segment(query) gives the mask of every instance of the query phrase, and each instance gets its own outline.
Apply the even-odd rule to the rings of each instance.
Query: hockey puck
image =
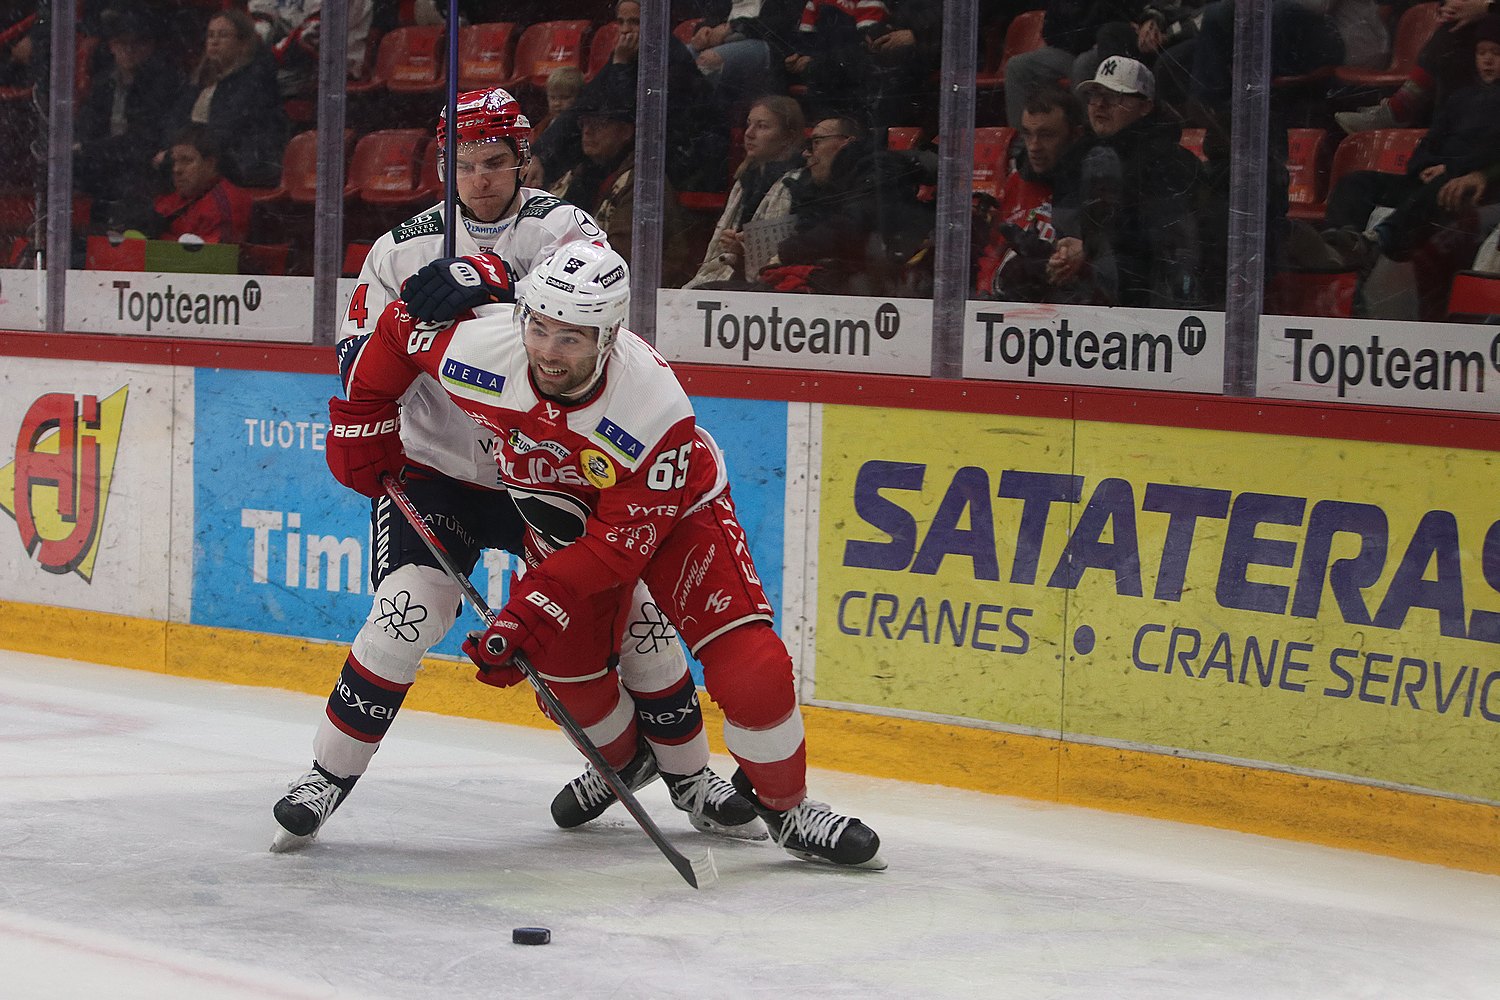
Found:
[[[543,927],[518,927],[513,929],[512,936],[513,943],[531,945],[544,945],[549,943],[551,934],[550,929]]]

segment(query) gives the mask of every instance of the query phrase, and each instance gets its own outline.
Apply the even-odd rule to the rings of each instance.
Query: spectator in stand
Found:
[[[789,209],[789,197],[771,199],[768,195],[786,175],[797,170],[802,161],[804,118],[800,106],[791,97],[771,96],[762,98],[752,105],[747,116],[744,137],[745,158],[741,165],[700,267],[686,287],[701,287],[711,282],[731,282],[744,279],[745,255],[741,232],[748,222],[770,217],[767,213],[775,210],[784,215]]]
[[[269,48],[277,64],[277,78],[279,93],[283,99],[312,100],[316,98],[316,89],[322,0],[249,0],[247,10],[254,21],[258,35]],[[368,76],[372,61],[369,40],[374,11],[372,0],[347,0],[347,70],[349,80],[361,80]]]
[[[1434,106],[1448,94],[1475,83],[1474,63],[1471,57],[1481,22],[1499,16],[1491,0],[1444,0],[1439,11],[1440,25],[1418,54],[1416,69],[1392,97],[1358,110],[1335,113],[1335,121],[1347,133],[1386,128],[1417,127],[1428,121]]]
[[[232,8],[215,14],[208,22],[204,52],[172,119],[179,127],[190,122],[205,125],[214,132],[224,154],[219,164],[224,175],[237,185],[252,187],[272,187],[279,181],[288,128],[278,95],[275,62],[261,42],[249,14]],[[164,164],[168,153],[164,150],[156,156],[158,165]]]
[[[572,150],[572,157],[562,169],[570,168],[581,156],[576,117],[570,113],[580,98],[585,82],[582,72],[573,66],[563,66],[553,70],[548,77],[546,88],[548,106],[547,115],[533,126],[533,149],[546,148],[554,158],[554,165],[564,146]],[[521,181],[525,186],[547,188],[548,172],[542,156],[538,154],[530,157],[523,169]],[[562,140],[556,137],[566,133]]]
[[[248,239],[252,200],[249,193],[223,177],[219,171],[220,147],[216,133],[204,126],[193,124],[185,127],[174,137],[170,150],[173,191],[155,199],[152,212],[133,221],[133,226],[152,238],[175,239],[191,234],[208,243],[238,244]]]
[[[1160,107],[1165,101],[1174,107],[1186,107],[1186,82],[1191,70],[1192,52],[1205,0],[1147,0],[1120,4],[1113,11],[1123,19],[1107,22],[1099,27],[1094,44],[1073,61],[1070,79],[1079,81],[1091,79],[1095,74],[1099,63],[1111,56],[1123,56],[1136,59],[1152,69],[1157,85],[1157,102]],[[1168,81],[1182,80],[1184,86],[1168,95]]]
[[[727,118],[710,84],[698,70],[692,51],[674,37],[668,37],[666,174],[670,183],[681,190],[723,190],[729,182],[725,171],[729,146]],[[634,108],[640,35],[640,4],[635,0],[619,0],[615,7],[615,22],[619,31],[611,59],[584,88],[579,99],[617,107],[627,102]],[[534,155],[542,161],[542,175],[548,182],[578,164],[582,155],[577,114],[567,111],[560,115],[534,147]]]
[[[1071,299],[1049,280],[1047,264],[1054,251],[1057,237],[1053,222],[1053,178],[1059,172],[1076,172],[1077,151],[1086,131],[1083,106],[1074,95],[1055,87],[1032,92],[1023,109],[1020,132],[1025,146],[1016,158],[1016,168],[1006,179],[987,240],[979,256],[975,285],[977,297],[1013,301],[1063,301]]]
[[[612,246],[630,262],[634,215],[635,106],[632,100],[595,91],[586,93],[575,107],[581,134],[582,159],[551,188],[552,193],[592,214]],[[665,241],[661,279],[667,287],[678,287],[691,272],[691,258],[685,257],[684,237],[687,230],[674,190],[668,182],[664,192],[664,214],[660,222]]]
[[[1005,65],[1005,91],[1007,122],[1013,127],[1019,127],[1026,99],[1035,89],[1057,86],[1066,79],[1086,79],[1072,76],[1074,61],[1094,45],[1099,29],[1109,22],[1127,20],[1125,0],[1114,2],[1110,0],[1050,0],[1046,5],[1042,31],[1045,46],[1012,56]]]
[[[1383,67],[1389,53],[1389,35],[1375,0],[1271,0],[1271,72],[1273,77],[1305,74],[1324,67],[1343,65],[1365,68]],[[1191,94],[1203,108],[1215,113],[1226,109],[1230,98],[1234,50],[1234,0],[1217,0],[1205,6],[1192,57]]]
[[[696,57],[699,70],[714,84],[724,102],[731,105],[768,94],[786,94],[786,82],[783,69],[786,59],[796,52],[797,32],[806,0],[708,0],[702,6],[702,14],[689,45]]]
[[[173,106],[185,82],[173,59],[158,50],[156,26],[137,6],[107,9],[101,16],[101,31],[111,59],[107,67],[95,76],[80,105],[75,128],[75,177],[78,190],[94,199],[93,220],[105,228],[120,229],[121,212],[137,212],[161,190],[161,180],[151,164],[154,152],[164,147],[171,137],[161,109]]]
[[[929,294],[933,216],[931,207],[918,202],[916,192],[923,178],[914,157],[872,148],[868,132],[853,117],[841,116],[819,120],[808,139],[805,170],[787,180],[796,230],[779,244],[773,265],[760,273],[763,288],[862,295]]]
[[[1155,109],[1153,74],[1137,60],[1116,56],[1101,62],[1097,75],[1076,89],[1086,101],[1093,139],[1082,159],[1077,177],[1061,178],[1054,192],[1054,225],[1062,236],[1048,265],[1048,280],[1056,285],[1079,280],[1094,287],[1111,303],[1133,307],[1176,308],[1199,304],[1199,234],[1193,203],[1200,170],[1197,157],[1180,146],[1181,126]]]
[[[1326,242],[1352,267],[1366,274],[1381,254],[1395,261],[1406,261],[1433,233],[1434,227],[1478,206],[1500,169],[1500,18],[1481,21],[1472,57],[1479,82],[1450,94],[1436,109],[1432,125],[1415,150],[1403,175],[1358,170],[1341,178],[1328,199]],[[1396,210],[1372,227],[1367,223],[1376,206],[1393,206]]]
[[[789,78],[808,87],[802,102],[812,116],[850,115],[874,130],[918,120],[924,82],[939,63],[941,5],[933,0],[806,0],[799,26],[796,53],[783,62]]]

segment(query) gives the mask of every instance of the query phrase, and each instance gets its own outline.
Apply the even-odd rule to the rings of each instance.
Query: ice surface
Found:
[[[190,999],[607,997],[780,998],[963,997],[1088,1000],[1424,998],[1494,1000],[1500,980],[1500,878],[1180,824],[815,770],[812,794],[863,818],[881,833],[888,872],[840,871],[799,862],[770,845],[714,839],[693,831],[657,782],[640,796],[672,841],[692,856],[712,845],[721,880],[702,892],[687,887],[620,808],[575,832],[554,829],[546,806],[582,761],[557,732],[403,712],[371,770],[309,851],[270,855],[271,804],[306,767],[321,698],[202,682],[0,651],[0,998]],[[550,946],[513,945],[512,927],[551,927]]]

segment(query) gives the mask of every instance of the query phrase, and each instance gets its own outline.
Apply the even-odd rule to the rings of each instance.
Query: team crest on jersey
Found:
[[[595,436],[601,438],[608,443],[623,456],[631,460],[638,460],[644,452],[644,445],[620,427],[607,418],[602,418],[594,432]]]
[[[399,244],[418,237],[444,234],[444,225],[440,212],[435,208],[398,224],[391,232],[395,243]]]
[[[600,490],[612,487],[616,481],[616,475],[614,465],[606,455],[594,449],[584,449],[579,456],[580,466],[586,479]]]
[[[550,196],[543,196],[534,198],[526,202],[518,215],[518,219],[531,218],[543,218],[556,208],[564,203],[561,198]]]

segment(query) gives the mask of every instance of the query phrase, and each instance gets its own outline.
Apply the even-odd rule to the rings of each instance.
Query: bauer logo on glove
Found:
[[[465,257],[444,258],[427,263],[402,285],[401,296],[411,317],[418,321],[443,324],[451,322],[467,311],[484,305],[514,302],[513,280],[508,265],[497,255],[488,252]]]

